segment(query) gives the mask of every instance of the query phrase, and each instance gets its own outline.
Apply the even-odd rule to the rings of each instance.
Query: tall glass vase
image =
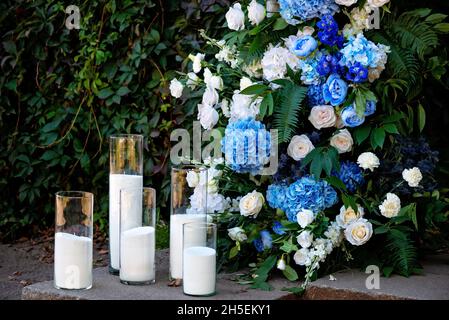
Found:
[[[173,168],[171,172],[171,204],[170,227],[170,279],[174,281],[181,280],[183,272],[183,224],[191,222],[206,222],[207,218],[207,168],[203,166],[191,165],[186,165]]]
[[[110,273],[119,275],[119,258],[120,252],[119,248],[120,238],[120,191],[123,189],[132,189],[141,196],[141,192],[143,185],[143,135],[122,134],[109,137],[110,147],[110,163],[109,186],[109,248],[110,262],[109,269]]]
[[[88,289],[92,287],[92,267],[93,263],[92,259],[93,245],[93,194],[81,191],[66,191],[56,193],[55,210],[55,237],[54,260],[54,286],[59,289]]]

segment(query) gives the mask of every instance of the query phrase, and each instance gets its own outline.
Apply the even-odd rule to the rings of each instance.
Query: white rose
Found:
[[[267,18],[273,16],[274,13],[279,12],[280,7],[277,1],[275,0],[267,0],[266,3]]]
[[[287,154],[291,157],[296,161],[298,161],[306,157],[314,148],[314,146],[310,140],[306,135],[302,134],[303,135],[295,135],[291,140],[287,149]]]
[[[364,210],[361,206],[357,205],[357,211],[356,213],[352,207],[346,208],[344,204],[340,209],[340,212],[338,216],[337,214],[336,221],[338,225],[339,226],[343,228],[347,227],[351,222],[355,221],[360,218],[362,218],[364,214]]]
[[[198,119],[199,119],[202,126],[205,130],[209,130],[213,128],[218,121],[219,117],[218,112],[212,107],[208,105],[200,104],[198,106]]]
[[[210,82],[212,77],[212,73],[208,67],[205,67],[204,70],[203,75],[204,81],[208,87],[209,85],[210,87]]]
[[[299,212],[298,213],[296,217],[297,219],[298,224],[303,228],[307,227],[308,225],[314,221],[315,217],[313,211],[306,209],[304,209]]]
[[[191,170],[187,172],[186,179],[189,187],[193,188],[197,186],[199,183],[199,179],[200,181],[199,175],[196,171],[192,170]]]
[[[369,6],[378,8],[381,7],[389,2],[391,0],[368,0],[368,2]]]
[[[170,87],[169,85],[170,91],[172,96],[176,98],[180,98],[182,95],[184,87],[181,82],[174,78],[170,83]]]
[[[374,171],[374,169],[379,167],[380,163],[379,159],[374,153],[370,152],[365,152],[361,154],[360,154],[357,160],[357,162],[360,168],[364,169],[368,169],[372,171]]]
[[[257,25],[264,20],[266,12],[265,7],[257,2],[256,0],[252,0],[249,5],[248,8],[248,17],[252,25]]]
[[[335,0],[335,3],[340,4],[338,5],[350,6],[356,3],[358,1],[356,0]]]
[[[398,215],[401,209],[401,204],[400,199],[396,194],[392,193],[387,193],[386,198],[379,207],[379,209],[382,215],[388,218],[390,218],[394,217]]]
[[[299,245],[303,248],[309,248],[313,241],[313,236],[310,231],[302,231],[296,238]]]
[[[300,250],[296,251],[296,252],[293,257],[294,260],[297,265],[306,266],[310,265],[311,264],[310,255],[309,249],[305,248],[301,248]]]
[[[213,75],[210,81],[210,85],[211,87],[220,91],[223,90],[224,87],[223,80],[220,76],[214,75]]]
[[[311,110],[310,117],[309,115],[309,120],[316,129],[327,128],[334,126],[336,123],[337,118],[334,109],[334,107],[327,105],[322,105],[318,106],[314,106]]]
[[[220,104],[220,107],[222,111],[224,116],[228,118],[231,116],[230,111],[229,105],[229,101],[227,99],[223,99]]]
[[[238,227],[233,227],[235,228],[228,229],[228,235],[232,240],[242,242],[247,240],[247,236],[242,228]]]
[[[194,90],[200,81],[200,78],[193,72],[189,72],[187,75],[187,80],[186,85],[192,90]]]
[[[371,237],[373,232],[372,228],[372,224],[367,220],[363,218],[361,218],[349,224],[346,228],[344,232],[345,237],[347,241],[354,245],[358,246],[362,245],[368,241]]]
[[[202,104],[206,106],[210,106],[211,107],[215,105],[219,102],[219,96],[217,90],[209,86],[207,86],[203,94],[202,100]]]
[[[200,72],[202,68],[201,63],[204,59],[205,58],[205,54],[197,53],[195,56],[191,55],[189,55],[190,58],[193,62],[193,72],[196,73]]]
[[[242,91],[248,87],[253,85],[253,83],[250,79],[246,77],[242,77],[240,81],[240,91]]]
[[[263,195],[260,193],[254,190],[253,192],[249,193],[243,197],[241,199],[239,204],[240,214],[244,216],[253,216],[255,219],[261,210],[265,201]]]
[[[239,3],[235,3],[232,7],[231,6],[225,16],[228,26],[229,29],[237,31],[242,30],[246,27],[244,23],[245,17],[243,12]]]
[[[282,258],[278,260],[277,265],[277,269],[282,270],[282,271],[286,269],[286,263],[284,259]]]
[[[423,177],[421,172],[419,168],[417,167],[415,167],[411,169],[404,169],[402,173],[402,175],[403,179],[407,182],[410,187],[417,187],[422,179]]]
[[[330,140],[330,145],[337,149],[338,153],[342,154],[348,152],[352,150],[353,143],[353,139],[350,133],[347,129],[343,129],[338,132],[338,133],[333,135]]]

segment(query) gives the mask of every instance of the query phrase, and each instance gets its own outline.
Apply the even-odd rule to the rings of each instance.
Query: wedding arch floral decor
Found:
[[[391,73],[384,74],[387,64],[398,70],[400,49],[392,46],[385,35],[392,34],[390,24],[373,28],[373,19],[408,20],[412,28],[417,24],[425,25],[429,37],[438,42],[438,33],[447,32],[442,21],[445,17],[432,15],[430,11],[417,10],[399,14],[392,12],[390,0],[251,0],[232,3],[226,14],[227,31],[222,39],[212,39],[201,29],[201,36],[208,42],[207,51],[189,55],[189,70],[171,81],[170,90],[174,98],[198,99],[196,116],[204,130],[219,129],[225,134],[222,140],[223,158],[203,161],[210,167],[207,202],[209,213],[218,214],[221,229],[226,231],[218,246],[223,255],[221,262],[235,269],[250,266],[251,274],[241,283],[252,283],[254,288],[269,289],[268,276],[278,268],[290,281],[303,280],[301,286],[287,289],[296,293],[302,292],[320,269],[332,270],[346,264],[366,265],[375,264],[386,275],[396,272],[407,276],[420,270],[416,258],[416,242],[414,236],[418,229],[417,201],[410,195],[432,193],[437,187],[432,174],[439,156],[422,140],[420,150],[413,153],[414,142],[401,135],[403,112],[386,106],[392,95],[408,89],[406,83]],[[261,168],[268,162],[272,140],[269,129],[276,129],[279,146],[279,168],[274,176],[259,176]],[[400,166],[391,171],[393,150],[400,155]],[[189,186],[199,188],[199,177],[191,177]],[[409,43],[416,51],[420,51],[420,43]]]

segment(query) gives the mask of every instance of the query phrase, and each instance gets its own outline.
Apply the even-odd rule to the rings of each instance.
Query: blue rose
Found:
[[[308,35],[307,35],[297,39],[295,43],[293,45],[292,50],[297,56],[302,57],[306,57],[310,55],[317,47],[317,42],[312,36]]]
[[[343,124],[348,127],[356,127],[362,124],[365,120],[365,116],[361,117],[357,115],[355,108],[351,105],[350,105],[341,110],[341,114],[340,114]]]
[[[344,102],[348,91],[348,87],[345,81],[341,79],[338,74],[332,74],[323,85],[323,97],[326,103],[330,103],[331,105],[335,106],[339,105]]]
[[[376,109],[376,101],[367,101],[365,110],[364,114],[365,116],[369,116],[375,113]]]

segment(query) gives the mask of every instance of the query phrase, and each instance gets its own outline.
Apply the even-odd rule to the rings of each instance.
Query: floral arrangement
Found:
[[[419,272],[414,235],[418,229],[417,202],[436,203],[437,182],[432,178],[439,154],[431,150],[424,138],[419,138],[427,149],[421,160],[406,156],[412,147],[407,147],[401,126],[402,112],[388,109],[384,104],[402,84],[389,74],[382,80],[391,56],[396,61],[397,49],[383,42],[376,30],[370,30],[370,15],[377,10],[384,15],[392,14],[390,0],[253,0],[233,3],[225,14],[227,31],[220,40],[210,38],[203,30],[200,34],[208,44],[208,51],[189,55],[189,71],[171,81],[170,90],[173,97],[197,103],[197,118],[205,131],[217,128],[225,133],[221,143],[224,159],[206,160],[211,170],[208,188],[208,211],[218,217],[224,236],[220,239],[221,261],[233,268],[251,266],[251,276],[241,283],[252,283],[255,288],[269,289],[266,280],[272,270],[279,269],[292,282],[303,276],[304,281],[299,288],[290,288],[294,293],[302,292],[322,266],[331,271],[345,264],[378,265],[386,276],[394,272],[406,275]],[[279,165],[274,176],[259,175],[264,166],[269,164],[273,142],[279,142]],[[410,12],[416,22],[427,15]],[[439,20],[429,23],[429,28],[436,28]],[[271,129],[277,130],[277,136],[270,135]],[[384,88],[376,85],[380,80]]]

